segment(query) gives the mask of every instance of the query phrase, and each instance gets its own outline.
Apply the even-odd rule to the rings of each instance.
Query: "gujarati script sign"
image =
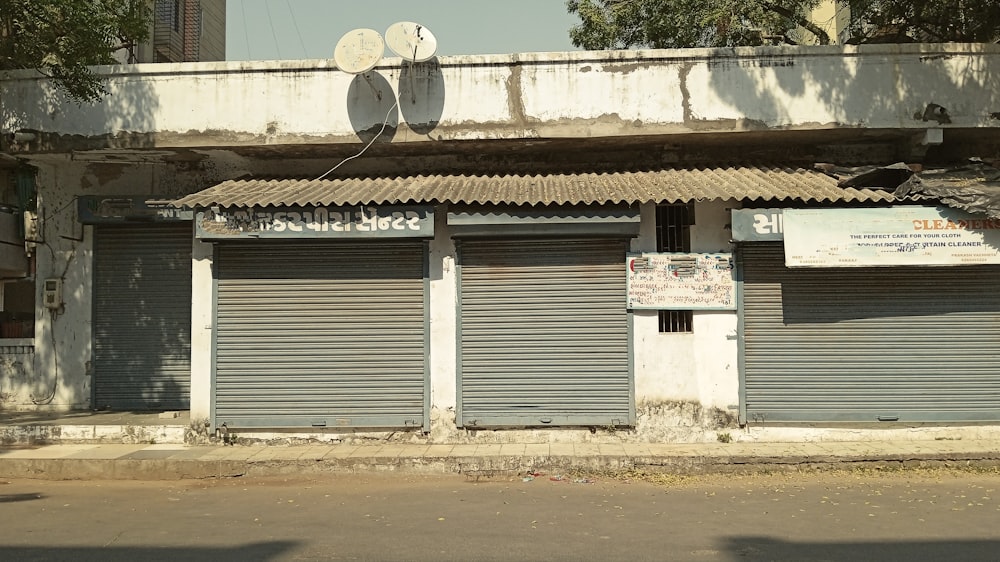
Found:
[[[297,207],[208,210],[198,212],[195,219],[197,239],[253,238],[401,238],[432,237],[434,224],[433,206],[373,206],[363,205],[352,207]]]
[[[627,287],[627,308],[632,309],[714,310],[736,310],[736,286],[734,277],[732,254],[727,253],[705,254],[679,253],[643,253],[639,254],[628,254],[626,261]]]

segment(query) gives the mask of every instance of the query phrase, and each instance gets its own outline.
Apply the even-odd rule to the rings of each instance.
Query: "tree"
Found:
[[[1000,40],[1000,2],[993,0],[850,0],[847,4],[852,13],[849,43],[894,42],[995,42]]]
[[[114,53],[147,39],[151,13],[147,0],[0,0],[0,70],[23,69],[36,69],[44,75],[53,78],[58,87],[78,103],[97,101],[108,93],[102,78],[95,75],[88,66],[117,63]]]
[[[821,0],[567,0],[568,11],[580,17],[581,23],[570,30],[570,38],[576,46],[588,49],[664,48],[750,46],[777,43],[797,44],[798,29],[808,30],[819,44],[827,44],[832,40],[823,28],[810,20],[810,11],[821,4]],[[987,42],[1000,38],[1000,3],[996,0],[843,0],[837,3],[850,12],[848,31],[851,43],[929,41]]]

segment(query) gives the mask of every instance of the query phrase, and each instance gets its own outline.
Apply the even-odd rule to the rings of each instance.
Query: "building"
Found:
[[[150,24],[148,40],[132,49],[121,51],[120,58],[122,63],[204,62],[225,60],[226,28],[226,0],[148,0],[152,17]]]
[[[33,336],[2,340],[4,408],[188,409],[211,427],[246,433],[426,435],[433,442],[540,439],[667,441],[717,439],[835,438],[845,422],[872,436],[960,434],[1000,427],[1000,370],[992,362],[1000,345],[1000,304],[988,288],[996,274],[988,210],[974,206],[969,219],[946,192],[915,192],[935,183],[930,171],[1000,157],[998,45],[896,45],[709,49],[443,57],[416,64],[385,58],[368,77],[337,71],[331,61],[138,65],[112,76],[112,96],[95,110],[65,106],[54,120],[40,109],[52,89],[15,72],[3,85],[17,94],[5,117],[7,165],[32,181],[25,200],[35,201]],[[961,230],[983,242],[975,265],[962,265],[960,252],[945,253],[946,264],[861,261],[847,268],[827,242],[854,231],[816,228],[825,221],[877,221],[872,213]],[[709,278],[699,295],[667,278],[644,278],[667,254],[673,278]],[[980,173],[965,192],[993,181]],[[903,234],[886,227],[857,234]],[[197,112],[174,100],[198,99]]]
[[[809,21],[824,31],[827,35],[830,44],[844,44],[848,38],[850,18],[850,11],[847,5],[843,2],[835,0],[823,0],[812,9],[808,16]],[[789,33],[789,37],[799,45],[815,45],[820,43],[816,35],[802,27],[798,27]]]

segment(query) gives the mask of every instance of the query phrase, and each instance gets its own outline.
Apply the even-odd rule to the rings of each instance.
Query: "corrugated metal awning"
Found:
[[[935,199],[944,205],[971,213],[984,215],[1000,220],[1000,161],[985,162],[974,158],[968,164],[942,169],[925,169],[918,172],[905,163],[897,163],[893,165],[861,170],[852,177],[842,180],[839,185],[843,187],[866,186],[876,186],[892,192],[897,199]]]
[[[885,191],[839,187],[836,178],[816,170],[762,167],[730,167],[726,168],[677,169],[635,172],[528,175],[428,175],[376,178],[231,180],[174,201],[175,206],[197,208],[201,207],[336,206],[368,204],[432,203],[533,205],[665,203],[698,200],[796,200],[806,202],[873,201],[894,201],[893,195]]]

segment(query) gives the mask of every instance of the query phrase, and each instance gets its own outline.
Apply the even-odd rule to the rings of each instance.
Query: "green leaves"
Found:
[[[115,63],[114,52],[147,38],[151,14],[145,0],[0,0],[0,70],[32,68],[55,79],[57,86],[78,103],[97,101],[107,94],[103,81],[92,73],[88,66]]]
[[[567,10],[580,16],[581,24],[569,30],[573,44],[586,49],[595,49],[644,47],[659,48],[709,47],[767,44],[778,38],[784,40],[788,31],[795,28],[800,21],[807,21],[807,14],[820,0],[569,0]]]
[[[849,28],[850,43],[920,42],[994,42],[1000,40],[1000,2],[992,0],[847,0],[852,15]]]
[[[796,44],[803,41],[822,44],[846,38],[855,43],[882,42],[990,42],[1000,40],[1000,3],[996,0],[847,0],[837,3],[838,15],[829,22],[813,22],[812,10],[823,3],[819,0],[568,0],[567,11],[580,16],[581,23],[570,30],[570,38],[576,46],[586,49],[663,48],[752,46],[779,43]],[[834,22],[846,22],[846,32],[836,29]]]

